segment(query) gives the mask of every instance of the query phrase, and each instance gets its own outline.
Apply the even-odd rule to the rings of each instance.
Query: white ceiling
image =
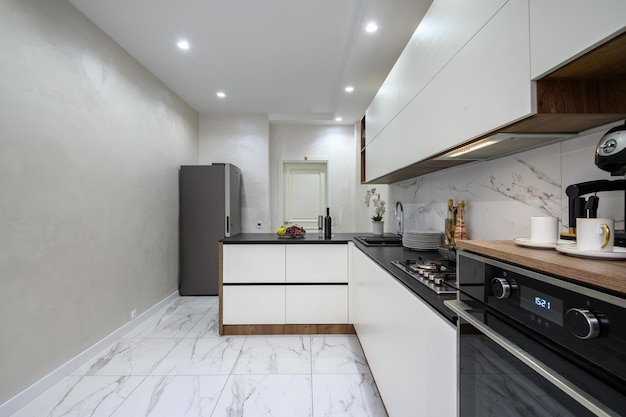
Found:
[[[222,114],[239,113],[268,114],[271,123],[334,123],[335,117],[343,117],[343,125],[360,120],[392,66],[412,35],[432,0],[108,0],[68,0],[77,8],[201,114]],[[190,50],[182,51],[175,44],[184,37],[192,45]],[[366,33],[364,27],[373,20],[380,27],[376,33]],[[354,85],[354,93],[345,93],[344,87]],[[217,91],[224,91],[227,96],[221,99],[216,96]]]

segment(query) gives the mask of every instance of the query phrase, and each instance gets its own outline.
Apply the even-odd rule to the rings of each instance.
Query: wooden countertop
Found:
[[[568,280],[622,295],[626,295],[626,260],[601,260],[581,258],[560,253],[555,250],[520,247],[510,240],[503,241],[479,240],[469,240],[465,241],[457,241],[457,248],[528,268],[549,275],[558,276]]]

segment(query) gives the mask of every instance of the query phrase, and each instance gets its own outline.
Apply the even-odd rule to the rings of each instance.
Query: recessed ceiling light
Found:
[[[220,91],[216,93],[217,97],[221,98],[225,98],[226,96],[226,94],[224,92]]]
[[[184,50],[188,50],[190,49],[190,45],[187,40],[180,40],[177,42],[177,46],[181,49]]]
[[[336,116],[335,121],[339,122],[343,120],[342,117],[337,117]]]
[[[366,29],[365,27],[366,32],[371,33],[377,31],[378,27],[376,23],[372,22],[371,22],[367,24]]]
[[[354,91],[354,87],[352,86],[347,86],[346,88],[345,86],[345,91],[349,93],[353,92]]]

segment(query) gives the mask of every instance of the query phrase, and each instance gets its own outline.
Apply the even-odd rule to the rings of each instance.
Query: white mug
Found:
[[[558,240],[558,217],[534,216],[530,218],[530,241],[540,243],[556,243]]]
[[[608,218],[576,218],[576,238],[577,248],[580,250],[604,251],[612,252],[614,247],[614,219]]]

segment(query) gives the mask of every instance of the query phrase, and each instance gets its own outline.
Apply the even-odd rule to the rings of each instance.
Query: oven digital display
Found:
[[[563,301],[560,299],[550,295],[541,292],[529,287],[521,286],[520,289],[520,306],[525,309],[543,318],[562,326],[563,324]]]

